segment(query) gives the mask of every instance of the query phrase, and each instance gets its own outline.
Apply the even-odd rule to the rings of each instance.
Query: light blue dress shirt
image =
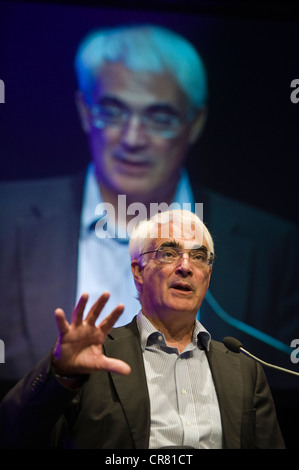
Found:
[[[121,326],[130,322],[140,309],[140,304],[137,298],[137,292],[131,270],[131,262],[128,250],[129,238],[121,236],[120,238],[98,237],[95,231],[96,222],[100,219],[102,214],[96,213],[96,208],[102,206],[103,202],[94,171],[94,165],[90,164],[87,171],[85,180],[81,218],[78,260],[77,295],[77,301],[82,293],[88,292],[89,298],[85,311],[86,314],[92,305],[104,291],[110,291],[110,298],[103,310],[97,323],[104,319],[120,302],[125,305],[125,311],[114,326]],[[174,200],[183,208],[183,204],[193,204],[193,198],[187,172],[183,172],[179,182]]]
[[[137,317],[137,324],[139,329],[150,400],[151,420],[149,448],[159,448],[167,446],[187,446],[203,449],[222,449],[222,431],[221,420],[218,402],[212,377],[205,351],[209,349],[210,335],[196,319],[192,341],[180,355],[177,348],[167,346],[163,334],[156,330],[150,321],[140,311]]]

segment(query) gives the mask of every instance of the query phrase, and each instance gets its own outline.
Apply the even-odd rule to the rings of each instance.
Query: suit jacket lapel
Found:
[[[150,405],[142,354],[136,320],[135,318],[129,325],[120,329],[113,330],[106,339],[104,347],[106,355],[112,357],[120,359],[126,362],[130,365],[132,370],[130,375],[125,377],[115,374],[111,374],[112,379],[121,402],[135,443],[136,448],[143,449],[148,447],[149,440],[150,420]]]
[[[210,345],[210,349],[207,353],[207,355],[213,378],[219,404],[222,422],[224,448],[237,449],[241,447],[241,433],[243,405],[242,401],[243,393],[243,383],[239,358],[228,351],[224,355],[222,345],[212,341]]]

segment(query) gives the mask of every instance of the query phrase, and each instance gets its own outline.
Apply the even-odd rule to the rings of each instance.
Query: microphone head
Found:
[[[242,347],[242,343],[237,339],[232,337],[225,337],[223,340],[224,345],[231,351],[236,353],[240,353],[240,348]]]

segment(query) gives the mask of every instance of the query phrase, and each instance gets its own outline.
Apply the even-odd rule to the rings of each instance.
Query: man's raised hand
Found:
[[[72,312],[71,323],[67,321],[64,311],[60,308],[56,309],[55,314],[56,321],[59,332],[59,336],[54,350],[53,365],[56,373],[63,376],[71,376],[79,374],[88,374],[95,371],[102,371],[113,372],[125,375],[129,374],[131,370],[129,365],[120,360],[105,356],[102,351],[102,345],[107,335],[124,310],[124,306],[120,303],[97,327],[95,323],[103,308],[109,298],[109,292],[104,292],[91,308],[85,319],[83,319],[83,314],[88,298],[88,294],[83,294]]]

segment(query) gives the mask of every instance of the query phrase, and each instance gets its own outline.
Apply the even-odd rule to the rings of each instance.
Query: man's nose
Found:
[[[177,266],[177,271],[184,275],[184,276],[188,275],[192,273],[192,264],[188,253],[182,253]]]
[[[128,149],[133,150],[139,149],[144,147],[147,145],[148,137],[145,129],[141,121],[140,116],[132,115],[127,121],[124,125],[122,131],[121,142],[124,147]]]

